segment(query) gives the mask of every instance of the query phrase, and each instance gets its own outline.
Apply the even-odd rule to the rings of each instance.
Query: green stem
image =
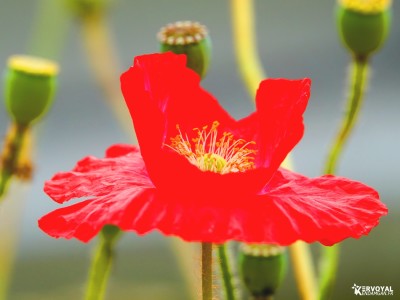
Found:
[[[29,126],[17,124],[13,124],[6,138],[3,153],[0,159],[1,159],[0,188],[0,202],[6,192],[9,184],[10,180],[15,173],[17,167],[19,156],[23,146],[23,142],[25,134]]]
[[[323,247],[320,267],[321,273],[319,294],[318,300],[325,300],[330,298],[332,293],[333,287],[336,279],[336,275],[338,267],[340,248],[339,244],[329,247]]]
[[[34,12],[34,20],[27,49],[30,54],[48,58],[51,59],[58,60],[63,50],[70,25],[69,19],[63,1],[45,0],[38,0],[36,6],[36,12]]]
[[[337,168],[338,160],[342,152],[343,148],[349,137],[356,122],[361,107],[367,81],[368,65],[367,59],[363,58],[355,58],[352,64],[351,85],[351,92],[347,101],[348,105],[347,111],[331,149],[326,163],[325,174],[334,174]],[[321,300],[325,300],[330,298],[336,277],[338,267],[339,245],[328,247],[323,247],[320,267],[321,273],[320,281],[319,298]]]
[[[357,120],[358,115],[361,107],[365,89],[368,70],[368,63],[366,59],[355,59],[352,64],[351,85],[351,92],[347,101],[348,105],[346,114],[329,153],[324,172],[326,174],[334,174],[337,167],[338,159],[342,153],[343,147],[347,141]]]
[[[201,249],[202,257],[202,299],[205,300],[212,300],[212,244],[210,243],[202,243]]]
[[[105,225],[100,234],[100,242],[94,256],[90,270],[88,282],[85,299],[88,300],[99,300],[104,299],[105,291],[111,268],[114,255],[114,246],[116,241],[120,234],[118,227],[109,225]]]
[[[232,283],[232,275],[230,271],[229,264],[229,260],[227,256],[226,250],[226,246],[227,245],[223,244],[218,246],[218,250],[219,260],[221,272],[223,279],[223,283],[225,292],[226,300],[235,300],[234,287]]]

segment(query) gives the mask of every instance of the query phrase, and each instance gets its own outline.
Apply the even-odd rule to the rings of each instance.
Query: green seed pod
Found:
[[[206,27],[197,22],[186,21],[182,22],[178,22],[171,24],[169,24],[162,28],[158,34],[158,38],[160,42],[160,48],[161,52],[165,52],[170,51],[177,54],[186,54],[187,58],[187,66],[193,70],[203,78],[205,75],[209,67],[211,56],[211,42]]]
[[[13,120],[18,124],[23,125],[29,125],[44,115],[50,107],[53,101],[56,86],[55,82],[58,71],[58,66],[55,62],[39,58],[26,56],[11,56],[8,61],[8,67],[5,74],[5,103],[8,111]]]
[[[391,2],[390,0],[340,0],[339,3],[336,14],[338,27],[342,42],[352,53],[357,58],[363,60],[367,59],[370,55],[382,47],[387,38],[390,26]]]
[[[274,294],[277,288],[278,288],[284,277],[286,269],[286,257],[284,252],[284,248],[274,245],[250,245],[242,244],[239,259],[241,278],[244,284],[248,290],[255,299],[265,299]]]

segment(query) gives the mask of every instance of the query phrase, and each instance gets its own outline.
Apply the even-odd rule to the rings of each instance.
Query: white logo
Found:
[[[359,286],[355,283],[352,288],[354,290],[354,294],[356,295],[363,296],[393,296],[394,294],[393,290],[391,286]]]

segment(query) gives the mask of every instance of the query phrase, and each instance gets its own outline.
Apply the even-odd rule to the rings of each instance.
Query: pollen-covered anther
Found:
[[[209,171],[222,174],[234,172],[243,172],[254,168],[254,157],[257,151],[253,149],[256,142],[252,141],[248,142],[242,139],[235,139],[232,133],[224,132],[221,134],[218,133],[219,122],[215,121],[210,128],[207,126],[193,129],[198,135],[190,140],[187,134],[182,133],[179,125],[176,126],[179,134],[171,139],[171,144],[166,146],[171,148],[179,154],[184,156],[194,165],[203,171]]]
[[[157,35],[160,42],[170,45],[187,45],[197,43],[203,40],[208,34],[207,28],[203,25],[197,22],[187,21],[180,21],[168,24],[162,28]]]
[[[391,6],[392,2],[392,0],[338,0],[339,4],[345,8],[351,10],[361,13],[366,14],[373,14],[380,13],[386,10]]]

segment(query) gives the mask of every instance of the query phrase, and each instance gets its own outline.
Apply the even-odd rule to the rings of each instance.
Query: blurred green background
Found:
[[[42,233],[37,227],[37,218],[59,206],[51,201],[42,191],[43,182],[58,171],[70,169],[78,159],[89,154],[102,156],[105,149],[113,143],[130,142],[131,138],[121,130],[113,115],[101,99],[102,95],[88,66],[78,24],[65,10],[59,10],[61,0],[0,0],[0,63],[3,70],[8,56],[19,53],[35,54],[58,60],[61,66],[58,95],[51,114],[36,127],[37,139],[35,158],[36,172],[33,184],[26,189],[19,244],[9,299],[14,300],[80,299],[84,287],[91,250],[95,243],[87,245],[75,241],[55,240]],[[343,243],[338,280],[334,293],[334,299],[354,299],[352,285],[391,285],[396,295],[391,299],[400,299],[400,160],[399,156],[400,144],[400,5],[394,3],[392,28],[387,44],[372,60],[371,81],[359,123],[341,161],[338,174],[362,181],[376,188],[389,208],[389,214],[370,235],[359,240],[348,240]],[[327,151],[343,111],[349,56],[339,43],[334,20],[335,1],[305,0],[301,1],[281,0],[260,1],[256,1],[257,33],[261,58],[270,76],[291,78],[308,77],[313,79],[312,96],[305,116],[306,134],[293,153],[296,170],[310,176],[319,176]],[[238,118],[248,115],[253,108],[240,78],[234,56],[229,1],[160,0],[114,0],[107,17],[115,49],[119,56],[121,72],[129,67],[135,55],[158,51],[158,45],[155,36],[161,26],[177,20],[197,20],[208,26],[213,42],[213,59],[211,69],[203,85],[217,97],[225,108]],[[118,253],[111,280],[108,299],[129,299],[142,300],[165,299],[184,300],[189,298],[167,238],[155,233],[142,237],[127,233],[118,246]],[[288,276],[276,299],[299,299],[290,269]],[[0,105],[0,134],[5,133],[9,121],[3,107]],[[194,269],[198,262],[194,257]],[[313,247],[317,256],[318,247]]]

